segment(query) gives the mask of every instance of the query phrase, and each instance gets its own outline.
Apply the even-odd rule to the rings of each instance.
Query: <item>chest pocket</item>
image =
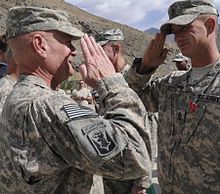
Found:
[[[167,84],[167,85],[164,84],[162,88],[162,93],[159,95],[162,95],[158,98],[160,99],[159,106],[159,118],[161,119],[162,123],[159,123],[159,124],[163,130],[162,129],[162,133],[164,133],[169,136],[173,133],[172,129],[177,123],[176,124],[176,119],[178,119],[178,113],[182,111],[184,111],[185,107],[184,103],[184,99],[182,95],[183,88],[184,87],[180,85],[180,86],[173,87]]]
[[[220,126],[220,121],[219,117],[220,113],[220,106],[219,104],[217,105],[213,103],[207,102],[199,102],[198,100],[199,108],[194,120],[191,125],[187,133],[183,135],[184,139],[183,140],[183,149],[187,154],[191,153],[190,158],[194,158],[195,160],[193,161],[198,161],[198,158],[202,161],[206,163],[205,166],[207,172],[213,172],[213,166],[218,166],[220,161],[219,160],[219,155],[220,149],[219,145],[220,133],[219,134]],[[201,161],[198,165],[202,165]]]
[[[220,113],[220,96],[205,94],[198,94],[197,97],[198,110],[197,111],[192,122],[191,126],[189,127],[188,134],[184,134],[185,137],[184,142],[187,145],[191,147],[191,149],[197,149],[201,151],[202,150],[206,151],[210,144],[215,143],[213,144],[218,144],[219,138],[220,121],[219,117]]]

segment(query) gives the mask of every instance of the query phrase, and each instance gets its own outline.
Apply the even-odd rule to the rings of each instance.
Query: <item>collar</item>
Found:
[[[27,75],[21,74],[18,79],[18,82],[28,82],[33,84],[37,86],[39,86],[46,89],[51,90],[51,89],[42,78],[32,75]]]

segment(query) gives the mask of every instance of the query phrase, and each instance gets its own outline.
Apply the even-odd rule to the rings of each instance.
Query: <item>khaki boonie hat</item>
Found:
[[[199,15],[204,14],[209,14],[219,16],[218,11],[215,6],[213,1],[211,0],[186,0],[182,1],[178,1],[174,3],[169,7],[168,12],[169,17],[169,21],[162,25],[160,29],[164,34],[170,34],[172,33],[171,26],[172,24],[179,25],[185,25],[189,24],[195,20]]]
[[[11,38],[16,37],[20,35],[35,31],[44,31],[55,30],[69,35],[76,39],[78,39],[83,36],[83,32],[74,27],[73,26],[69,20],[69,17],[67,13],[63,11],[37,7],[32,7],[18,6],[20,7],[15,7],[10,9],[8,12],[6,22],[6,32],[7,38]]]
[[[106,31],[105,31],[98,34],[97,33],[95,40],[96,38],[97,43],[101,45],[102,46],[109,42],[110,41],[124,40],[124,36],[121,30],[119,29],[111,29]]]

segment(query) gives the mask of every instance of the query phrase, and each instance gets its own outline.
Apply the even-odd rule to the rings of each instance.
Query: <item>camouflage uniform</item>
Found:
[[[131,190],[134,184],[140,186],[147,188],[151,185],[152,181],[152,180],[149,181],[149,177],[144,177],[134,180],[127,180],[123,181],[106,179],[106,178],[103,179],[105,194],[127,194],[131,193]],[[123,41],[124,37],[123,32],[119,29],[111,29],[100,33],[96,35],[96,42],[102,46],[110,42],[119,41]],[[150,144],[151,142],[152,151],[151,155],[152,163],[152,167],[154,164],[155,159],[156,161],[156,148],[157,144],[156,135],[156,129],[157,123],[156,125],[156,120],[153,113],[147,113],[146,118],[146,125],[151,131],[151,135],[152,133]],[[127,63],[120,72],[124,77],[130,68],[130,67]],[[103,115],[102,110],[98,110],[99,114]],[[151,179],[156,177],[154,174],[155,177],[151,177]],[[102,101],[100,101],[101,105]],[[96,97],[97,99],[97,94]]]
[[[158,112],[158,146],[159,168],[159,181],[163,193],[172,194],[186,194],[190,193],[197,194],[215,194],[220,193],[220,170],[219,166],[220,160],[220,145],[219,141],[220,119],[219,120],[220,110],[219,102],[220,96],[220,90],[219,85],[220,79],[219,75],[220,69],[220,59],[212,64],[206,64],[206,69],[210,69],[199,78],[195,76],[195,70],[192,69],[187,72],[175,72],[162,78],[154,80],[149,80],[155,68],[144,70],[149,72],[145,75],[136,74],[136,69],[143,60],[136,60],[133,66],[127,74],[127,80],[130,86],[138,93],[145,105],[147,111]],[[176,1],[168,8],[169,21],[162,25],[160,29],[164,34],[176,33],[172,25],[181,26],[189,25],[201,15],[207,14],[215,17],[219,16],[218,12],[212,0],[186,0],[184,1]],[[181,31],[177,30],[175,38],[183,38],[187,31],[182,35]],[[217,56],[216,45],[209,45],[215,55]],[[159,46],[157,51],[160,52]],[[198,63],[196,67],[200,67]]]
[[[52,90],[45,84],[43,80],[34,76],[21,76],[18,82],[7,99],[3,111],[3,120],[6,145],[6,151],[2,160],[0,187],[2,193],[39,193],[90,193],[92,185],[92,174],[96,174],[113,179],[133,179],[151,173],[150,159],[147,152],[152,148],[144,143],[143,139],[150,137],[150,131],[146,131],[144,121],[145,110],[134,92],[129,89],[121,74],[107,78],[99,82],[97,89],[102,100],[105,101],[106,108],[100,107],[104,109],[105,114],[100,118],[93,110],[80,108],[74,101],[61,93]],[[142,139],[141,134],[145,134]]]
[[[11,76],[7,75],[5,77],[0,79],[0,113],[2,109],[6,98],[11,91],[13,87],[16,82]]]
[[[130,65],[126,64],[123,68],[120,73],[123,75],[125,75],[130,68]]]
[[[145,125],[150,129],[151,133],[151,143],[152,151],[151,155],[152,159],[151,158],[153,168],[151,180],[149,181],[148,176],[144,177],[133,180],[127,180],[123,181],[106,179],[105,177],[103,180],[104,184],[104,188],[105,194],[130,194],[132,188],[134,184],[140,186],[147,188],[149,188],[150,184],[154,184],[153,185],[155,189],[159,193],[160,190],[157,177],[158,172],[157,167],[157,133],[156,135],[157,127],[157,114],[153,113],[147,112],[145,121],[146,123]]]
[[[11,91],[15,83],[15,80],[8,75],[6,75],[6,76],[0,79],[0,114],[2,111],[2,109],[5,101],[8,95]],[[4,139],[4,134],[2,129],[1,120],[3,119],[0,119],[0,148],[1,148],[5,147],[3,146],[4,144],[3,145]],[[1,155],[5,152],[1,149],[0,150],[0,158],[3,158],[3,155]],[[2,162],[4,161],[0,160],[0,169],[2,166]]]
[[[219,133],[220,129],[220,86],[220,60],[218,60],[209,73],[199,80],[195,82],[190,82],[191,70],[185,73],[181,72],[175,72],[163,78],[157,80],[149,81],[152,74],[142,75],[135,73],[135,65],[130,70],[127,75],[127,80],[131,87],[138,93],[145,105],[147,111],[157,111],[159,115],[158,126],[158,146],[159,168],[159,181],[161,186],[162,192],[168,194],[172,193],[177,194],[191,193],[198,194],[206,193],[215,194],[220,193],[220,170],[219,166],[220,162],[220,145],[219,141],[220,137]]]

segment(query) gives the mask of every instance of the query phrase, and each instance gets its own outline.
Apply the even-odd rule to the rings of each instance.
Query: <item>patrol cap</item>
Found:
[[[179,62],[188,61],[188,57],[182,55],[182,53],[180,53],[176,55],[173,61],[174,62]]]
[[[9,10],[7,15],[6,24],[6,32],[7,38],[11,38],[16,37],[20,35],[35,31],[44,31],[55,30],[69,35],[76,39],[78,39],[83,36],[83,32],[74,27],[73,26],[69,20],[69,17],[67,13],[63,11],[57,10],[47,9],[49,8],[31,7],[20,6],[18,7],[14,7]]]
[[[181,0],[183,1],[178,1],[173,3],[168,9],[169,21],[162,25],[160,29],[164,34],[171,34],[172,32],[171,28],[171,24],[180,25],[185,25],[189,24],[195,20],[199,15],[204,14],[209,14],[219,16],[218,11],[215,6],[213,0]]]
[[[119,29],[111,29],[100,33],[96,35],[96,39],[97,43],[101,45],[102,46],[109,42],[110,41],[124,40],[124,36],[121,30]]]

